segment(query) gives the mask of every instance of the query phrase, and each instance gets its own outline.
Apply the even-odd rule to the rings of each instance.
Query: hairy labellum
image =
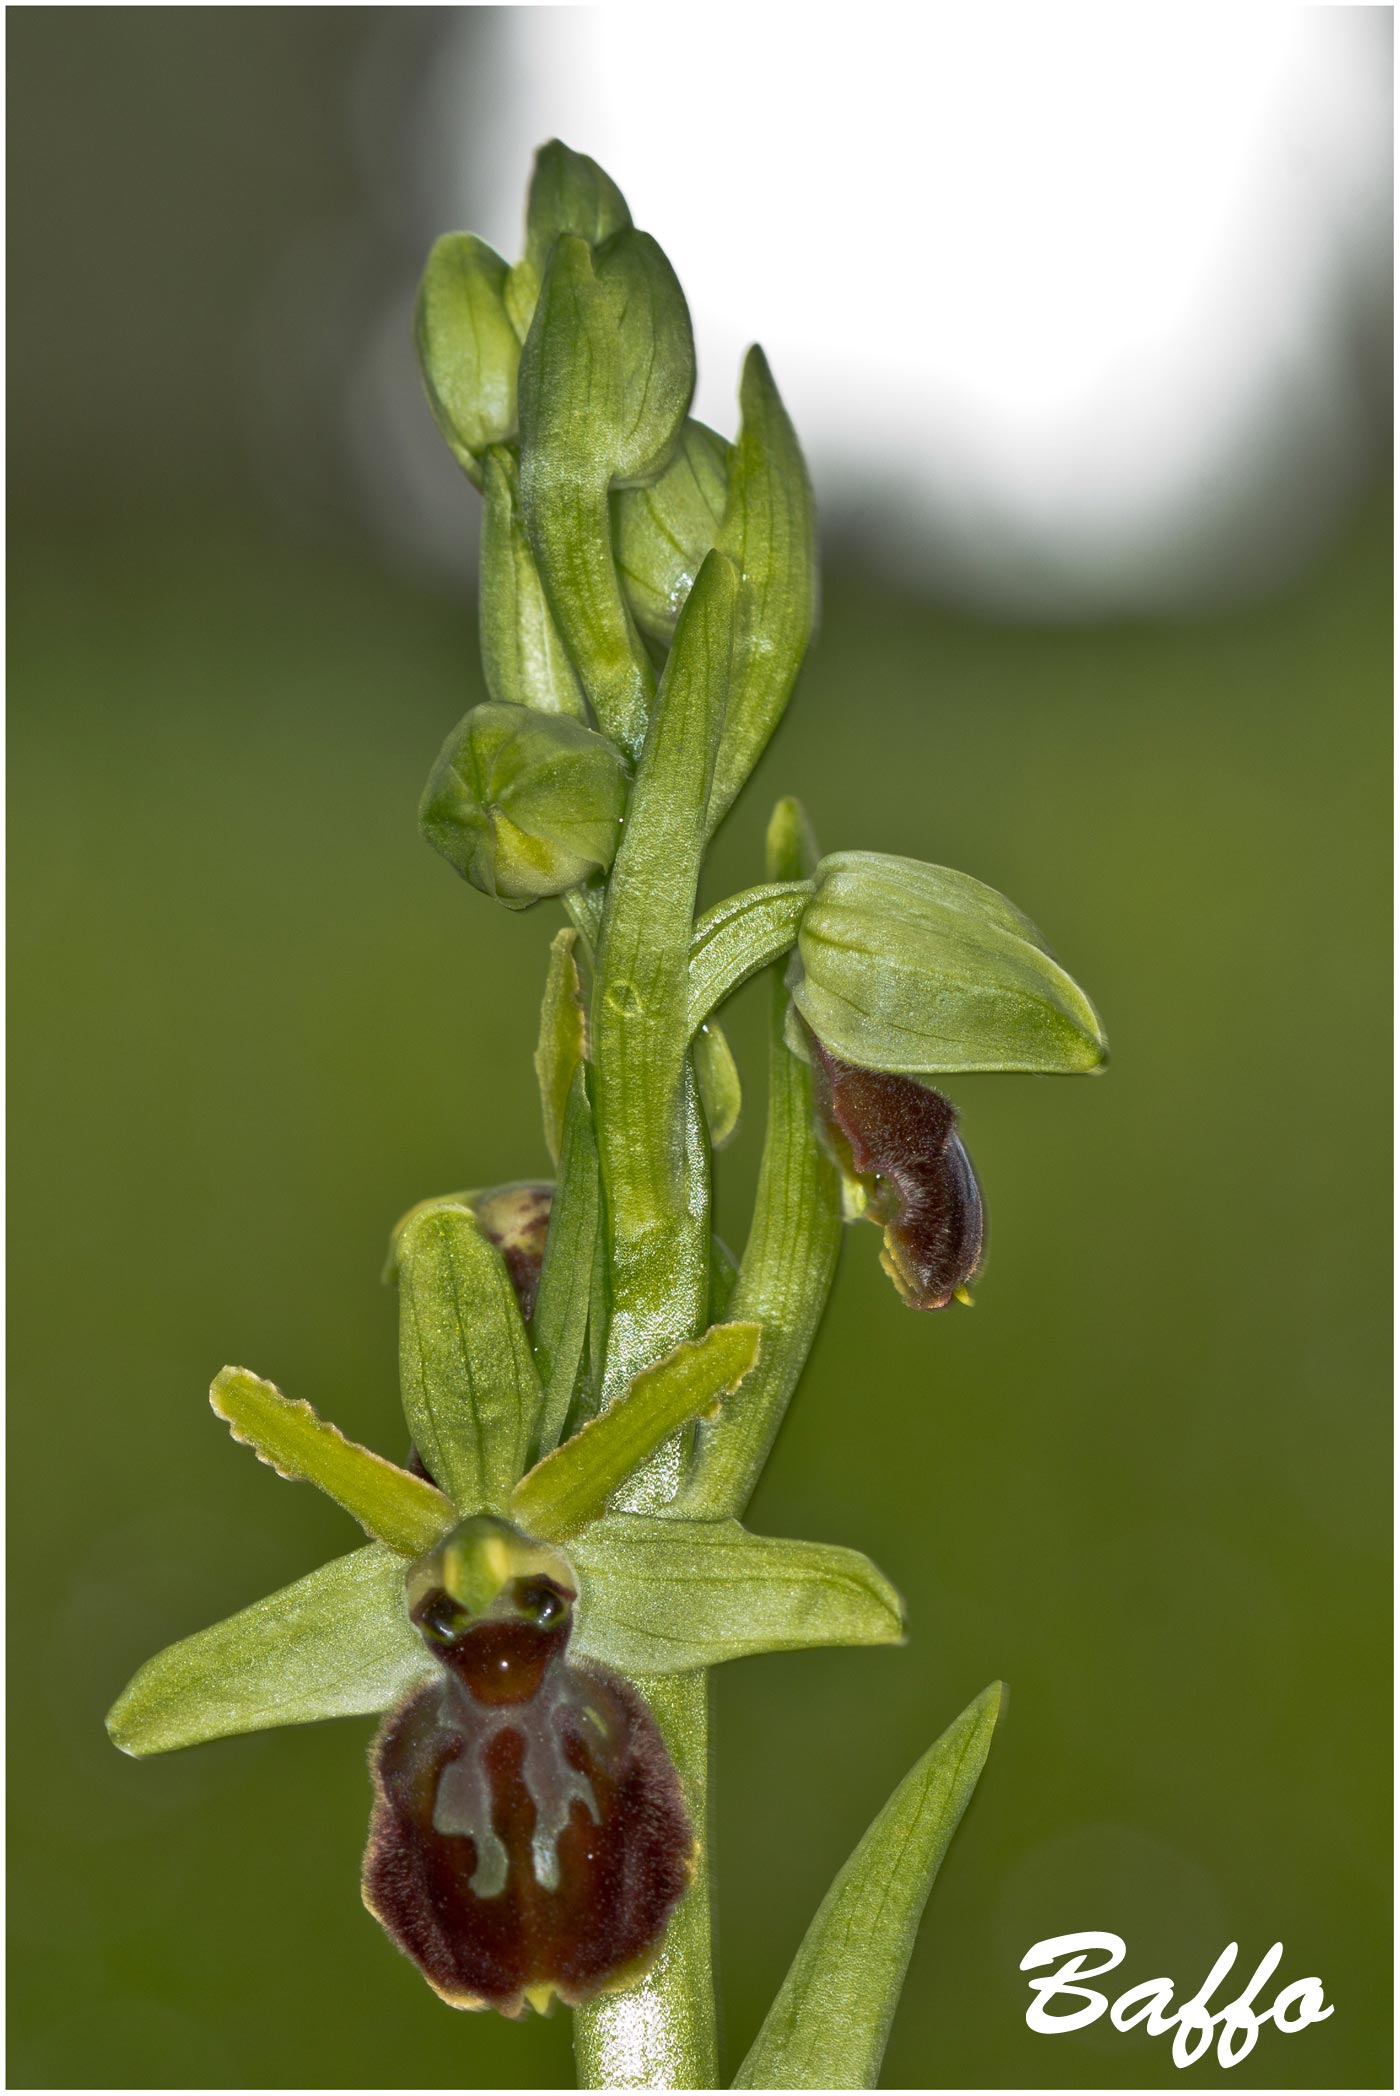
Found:
[[[650,1964],[691,1875],[694,1841],[674,1767],[644,1701],[626,1682],[602,1668],[567,1660],[573,1590],[565,1561],[499,1520],[469,1521],[410,1577],[411,1617],[443,1666],[440,1681],[416,1692],[386,1720],[371,1753],[376,1796],[362,1886],[366,1904],[441,1996],[454,2006],[520,2016],[528,2005],[543,2011],[555,1996],[575,2006],[603,1990],[628,1984]]]
[[[884,1227],[882,1262],[908,1306],[925,1310],[941,1309],[962,1293],[978,1271],[983,1251],[983,1207],[977,1177],[956,1130],[956,1109],[942,1094],[906,1076],[864,1069],[831,1056],[809,1028],[803,1028],[810,1053],[818,1130],[846,1178],[858,1182],[861,1214]]]

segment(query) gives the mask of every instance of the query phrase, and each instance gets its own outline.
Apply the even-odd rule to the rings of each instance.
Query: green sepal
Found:
[[[811,880],[767,883],[732,895],[705,913],[696,924],[690,948],[687,1023],[694,1030],[738,987],[761,968],[785,956],[796,941],[802,916],[815,891]]]
[[[741,2089],[862,2089],[875,2087],[922,1911],[946,1850],[981,1775],[1004,1694],[1002,1683],[991,1685],[959,1716],[899,1786],[838,1875],[805,1938],[733,2087]]]
[[[505,1262],[464,1205],[449,1202],[411,1214],[397,1234],[402,1402],[411,1435],[429,1471],[463,1514],[504,1509],[524,1465],[543,1401],[530,1343]]]
[[[669,647],[683,605],[703,561],[719,537],[728,496],[729,443],[702,423],[688,418],[672,458],[659,477],[647,486],[617,490],[612,500],[617,565],[628,607],[639,629],[660,647]]]
[[[694,386],[694,349],[684,297],[667,260],[651,237],[627,228],[594,254],[583,238],[564,236],[554,246],[522,357],[519,385],[521,441],[520,483],[530,541],[552,610],[600,727],[633,756],[644,738],[654,679],[647,651],[626,607],[613,556],[609,489],[647,480],[661,472],[679,435]]]
[[[744,785],[782,717],[813,631],[819,607],[815,504],[800,447],[762,350],[754,346],[746,357],[740,388],[742,424],[731,462],[729,498],[718,546],[733,560],[740,577],[731,696],[709,798],[708,825],[713,832]]]
[[[624,196],[605,171],[588,156],[574,152],[556,138],[537,151],[528,194],[525,256],[508,274],[505,303],[521,342],[528,332],[548,258],[555,240],[564,234],[578,235],[594,247],[633,223]]]
[[[481,457],[487,448],[513,435],[516,427],[516,386],[520,346],[504,302],[508,265],[476,235],[452,232],[439,238],[431,249],[420,286],[415,317],[415,338],[426,392],[434,417],[455,458],[478,487],[482,484]]]
[[[731,1323],[710,1328],[700,1339],[684,1342],[635,1378],[622,1396],[586,1424],[571,1439],[542,1459],[520,1482],[511,1498],[511,1516],[526,1532],[548,1542],[569,1536],[600,1513],[611,1497],[663,1442],[694,1417],[713,1411],[722,1399],[735,1391],[758,1359],[762,1333],[757,1325]]]
[[[586,721],[587,710],[582,689],[551,611],[526,533],[516,455],[507,447],[492,447],[481,462],[484,500],[480,557],[479,615],[482,662],[490,698]]]
[[[1105,1063],[1108,1042],[1089,998],[1052,956],[1037,927],[996,890],[955,870],[884,854],[848,852],[827,856],[817,868],[815,896],[804,914],[789,979],[796,1009],[831,1054],[866,1069],[918,1076],[985,1071],[1067,1074],[1093,1071]]]
[[[740,1515],[751,1496],[811,1347],[834,1280],[843,1233],[838,1171],[815,1136],[811,1070],[789,1049],[783,1032],[788,999],[780,968],[773,969],[768,1052],[768,1117],[752,1220],[728,1314],[758,1320],[764,1329],[763,1354],[757,1369],[717,1422],[699,1426],[690,1469],[676,1505],[687,1513],[710,1516]],[[786,799],[777,805],[767,833],[767,868],[771,881],[784,887],[751,894],[792,893],[812,871],[817,851],[800,804]]]
[[[569,926],[557,932],[552,942],[534,1063],[539,1086],[545,1139],[552,1163],[558,1166],[563,1149],[566,1118],[575,1072],[587,1053],[587,1021],[576,954],[578,932]]]
[[[717,1021],[712,1020],[698,1028],[692,1046],[696,1076],[712,1149],[719,1152],[727,1146],[737,1131],[742,1109],[742,1089],[738,1068],[726,1036]]]
[[[595,1261],[601,1238],[601,1200],[596,1139],[585,1066],[581,1062],[574,1070],[564,1127],[561,1171],[546,1246],[532,1328],[544,1397],[535,1443],[541,1457],[555,1448],[565,1427],[578,1383],[592,1308]]]
[[[334,1425],[320,1417],[308,1401],[288,1399],[276,1386],[238,1367],[225,1367],[211,1385],[210,1404],[216,1415],[227,1423],[234,1439],[248,1446],[283,1478],[313,1483],[352,1515],[372,1537],[407,1555],[416,1557],[431,1549],[456,1519],[451,1502],[434,1486],[348,1438]]]
[[[894,1644],[904,1639],[903,1605],[893,1587],[863,1554],[839,1546],[751,1535],[736,1520],[696,1521],[656,1515],[614,1513],[585,1528],[568,1546],[570,1559],[584,1581],[576,1649],[632,1675],[682,1672],[757,1653],[819,1647]]]
[[[389,1709],[436,1672],[436,1663],[408,1623],[404,1598],[405,1558],[376,1542],[336,1559],[233,1616],[160,1651],[140,1669],[107,1714],[107,1729],[115,1745],[135,1757],[165,1752],[219,1737]]]

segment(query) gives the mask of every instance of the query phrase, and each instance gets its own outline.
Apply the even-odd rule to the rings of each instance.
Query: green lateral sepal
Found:
[[[875,2086],[921,1916],[941,1862],[983,1769],[1004,1694],[1003,1684],[995,1683],[960,1715],[899,1786],[838,1875],[803,1940],[793,1964],[733,2085],[741,2089],[863,2089]]]
[[[523,1468],[540,1413],[542,1397],[530,1341],[506,1264],[466,1206],[448,1202],[411,1213],[397,1236],[402,1404],[410,1433],[428,1469],[462,1513],[503,1509]]]
[[[237,1614],[156,1654],[139,1670],[107,1715],[107,1732],[122,1751],[138,1757],[167,1752],[213,1738],[389,1709],[436,1671],[436,1664],[408,1622],[404,1598],[405,1558],[377,1542],[340,1557]]]
[[[347,1437],[336,1426],[320,1417],[308,1401],[288,1399],[276,1386],[238,1367],[225,1367],[209,1390],[211,1407],[229,1426],[234,1439],[246,1444],[284,1479],[313,1483],[351,1514],[372,1537],[411,1557],[431,1549],[456,1519],[451,1502],[435,1487]]]
[[[611,1497],[663,1442],[691,1419],[710,1411],[737,1388],[759,1358],[761,1331],[756,1324],[730,1324],[713,1327],[699,1339],[685,1342],[634,1379],[624,1394],[536,1465],[520,1482],[511,1498],[511,1517],[528,1533],[547,1541],[569,1536],[600,1513]]]
[[[584,1602],[576,1643],[579,1650],[630,1674],[683,1672],[758,1653],[823,1647],[897,1644],[904,1636],[903,1606],[896,1591],[865,1555],[839,1546],[751,1535],[738,1522],[613,1513],[584,1528],[567,1548],[584,1582]]]

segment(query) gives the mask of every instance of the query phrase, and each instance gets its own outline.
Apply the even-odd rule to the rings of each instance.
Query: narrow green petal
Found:
[[[547,1541],[568,1536],[599,1513],[610,1497],[661,1443],[697,1414],[710,1410],[737,1388],[758,1358],[761,1334],[758,1325],[731,1323],[710,1328],[699,1340],[685,1342],[633,1380],[625,1394],[534,1467],[518,1486],[511,1501],[511,1516],[529,1533]]]
[[[552,942],[534,1063],[540,1090],[545,1139],[552,1162],[558,1166],[563,1149],[566,1118],[575,1071],[587,1053],[586,1017],[576,953],[578,933],[572,926],[561,929]]]
[[[408,1623],[404,1601],[404,1559],[377,1542],[337,1559],[237,1614],[158,1653],[141,1668],[108,1713],[107,1729],[115,1745],[135,1757],[165,1752],[214,1738],[334,1717],[373,1713],[391,1707],[435,1671],[435,1663]]]
[[[894,1793],[834,1882],[805,1937],[764,2024],[732,2086],[747,2089],[861,2089],[875,2086],[920,1919],[932,1884],[985,1763],[1005,1690],[999,1682],[982,1693],[945,1732]]]
[[[432,1485],[346,1437],[335,1425],[322,1419],[307,1401],[288,1399],[276,1386],[238,1367],[225,1367],[211,1385],[210,1402],[215,1413],[229,1425],[234,1439],[248,1445],[283,1478],[313,1483],[344,1508],[376,1539],[409,1556],[417,1557],[434,1547],[456,1518],[450,1501]]]
[[[567,1546],[584,1583],[583,1606],[576,1641],[578,1650],[628,1673],[662,1674],[709,1666],[754,1653],[815,1647],[898,1643],[903,1637],[902,1604],[888,1581],[862,1553],[836,1546],[752,1535],[736,1521],[691,1521],[660,1515],[610,1514],[585,1529]]]
[[[505,1262],[465,1206],[449,1202],[411,1214],[397,1234],[402,1399],[409,1430],[428,1468],[462,1513],[503,1509],[524,1465],[543,1401],[530,1343]]]
[[[710,910],[697,922],[690,949],[687,1022],[694,1031],[723,1000],[759,969],[785,956],[795,942],[802,915],[815,890],[811,881],[801,880],[768,883],[733,895]]]
[[[763,1355],[755,1372],[717,1422],[699,1427],[690,1471],[676,1502],[678,1512],[709,1517],[741,1514],[753,1491],[807,1357],[834,1278],[842,1237],[839,1178],[814,1135],[811,1070],[787,1046],[783,1029],[788,998],[780,966],[773,971],[768,1064],[768,1118],[753,1216],[728,1314],[758,1320],[764,1331]],[[799,803],[785,799],[776,808],[768,835],[768,873],[789,888],[803,881],[815,862],[815,848]]]
[[[583,1358],[593,1294],[595,1255],[600,1239],[600,1193],[596,1139],[584,1065],[574,1071],[565,1124],[561,1175],[551,1216],[532,1328],[544,1397],[536,1440],[541,1455],[555,1448],[567,1420]]]
[[[712,1148],[717,1151],[724,1149],[736,1134],[742,1110],[742,1086],[737,1066],[726,1036],[716,1019],[700,1026],[694,1038],[692,1050],[696,1075]]]

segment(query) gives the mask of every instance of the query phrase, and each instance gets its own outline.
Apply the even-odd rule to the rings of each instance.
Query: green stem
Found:
[[[637,1679],[680,1774],[697,1840],[693,1881],[671,1922],[661,1957],[641,1982],[622,1993],[603,1995],[575,2013],[573,2040],[580,2088],[712,2089],[719,2079],[713,1984],[707,1818],[708,1736],[708,1687],[705,1673]]]

